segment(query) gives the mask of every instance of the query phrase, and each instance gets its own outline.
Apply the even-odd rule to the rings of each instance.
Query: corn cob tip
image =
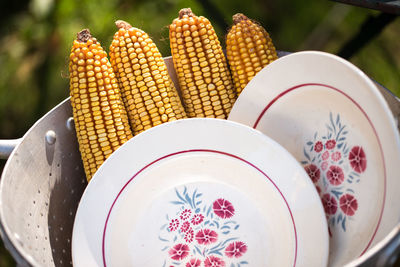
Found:
[[[182,17],[186,15],[190,17],[195,16],[191,9],[192,8],[184,8],[180,10],[179,13],[179,19],[180,19],[184,18]]]
[[[234,24],[240,23],[241,21],[248,20],[248,17],[241,13],[236,13],[238,14],[233,15],[232,19]]]
[[[115,23],[118,28],[119,29],[123,29],[127,30],[133,27],[127,22],[122,20],[117,20]]]
[[[92,36],[89,30],[90,29],[84,29],[80,31],[77,35],[77,40],[81,42],[86,43],[90,38],[91,40]]]

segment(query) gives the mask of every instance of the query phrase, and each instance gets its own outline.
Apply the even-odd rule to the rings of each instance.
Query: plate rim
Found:
[[[162,128],[170,128],[174,126],[174,124],[185,124],[189,127],[191,123],[200,123],[207,121],[214,122],[217,126],[222,125],[221,127],[237,127],[241,128],[255,136],[259,139],[269,143],[275,148],[277,148],[290,158],[292,158],[293,164],[297,163],[293,156],[281,146],[273,140],[266,136],[260,132],[242,124],[225,120],[201,118],[193,118],[189,119],[185,119],[167,123],[154,127],[136,136],[120,147],[117,151],[126,148],[131,143],[139,142],[148,135],[150,135],[155,131],[161,131]],[[90,197],[91,194],[95,194],[93,190],[98,187],[105,178],[99,178],[105,168],[106,163],[100,167],[98,171],[92,179],[91,183],[86,188],[78,207],[73,228],[72,243],[72,258],[75,265],[80,260],[76,258],[76,252],[78,239],[76,231],[77,223],[82,224],[79,220],[83,204],[86,198]],[[320,234],[321,238],[326,244],[322,244],[321,262],[327,263],[329,251],[329,241],[326,221],[324,215],[322,204],[320,204],[317,212],[322,213],[320,217],[322,221],[317,223],[322,224],[325,232]],[[306,179],[305,180],[308,189],[315,193],[316,200],[319,202],[319,197],[311,182]],[[300,165],[296,165],[296,167],[302,174],[303,178],[308,178],[306,173]],[[226,153],[232,153],[233,147],[222,151]],[[118,156],[118,153],[113,153],[107,161]],[[296,253],[296,260],[298,263],[299,257],[298,250]],[[257,164],[250,161],[253,164],[262,170],[263,167],[257,166]],[[209,124],[207,130],[209,130],[212,123]],[[204,147],[208,147],[205,143]],[[132,180],[131,176],[128,180]]]
[[[388,171],[388,163],[392,162],[391,158],[387,156],[389,152],[385,149],[387,141],[381,137],[383,130],[376,127],[376,119],[371,119],[370,111],[366,111],[363,107],[366,101],[362,99],[363,105],[348,93],[355,94],[351,88],[338,88],[335,84],[316,81],[315,76],[311,71],[306,73],[311,73],[309,79],[305,82],[298,77],[294,78],[290,86],[279,88],[274,88],[274,94],[268,95],[270,98],[266,100],[262,98],[266,96],[261,93],[257,94],[260,98],[252,99],[256,102],[265,100],[265,103],[261,104],[264,108],[261,111],[253,112],[259,115],[250,115],[244,116],[245,111],[240,106],[245,105],[242,103],[248,101],[247,97],[248,91],[252,91],[253,95],[257,88],[256,84],[257,79],[251,80],[236,101],[228,118],[230,120],[243,123],[244,117],[252,122],[246,125],[256,129],[260,121],[264,116],[267,110],[283,95],[290,91],[302,86],[314,85],[328,87],[337,91],[346,97],[356,105],[366,118],[373,131],[378,142],[383,163],[384,175],[384,183],[383,201],[379,216],[378,222],[368,243],[357,258],[361,256],[372,247],[375,245],[377,234],[381,229],[382,221],[385,216],[386,206],[388,197],[388,183],[390,171]],[[286,55],[276,60],[260,71],[259,75],[264,75],[261,73],[269,73],[275,71],[275,66],[284,64],[296,62],[296,60],[305,62],[308,55],[310,61],[316,58],[321,58],[326,61],[331,60],[335,61],[342,65],[346,70],[350,70],[356,79],[361,79],[360,83],[364,84],[367,91],[375,97],[370,102],[380,108],[385,117],[388,128],[384,130],[389,131],[396,147],[400,147],[399,134],[393,115],[386,101],[372,80],[362,71],[356,66],[350,62],[340,57],[330,53],[310,50],[297,52]],[[399,154],[397,150],[397,159],[399,159]],[[324,71],[329,71],[327,66]],[[289,74],[285,79],[289,79]],[[315,79],[312,80],[313,74]]]

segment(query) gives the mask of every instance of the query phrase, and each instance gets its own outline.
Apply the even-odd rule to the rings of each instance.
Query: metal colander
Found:
[[[71,240],[73,224],[76,211],[80,198],[87,184],[78,148],[69,100],[65,100],[36,123],[24,136],[11,155],[3,171],[0,188],[0,229],[5,244],[12,254],[19,265],[24,266],[71,266]]]
[[[73,122],[70,101],[66,99],[38,121],[32,127],[21,139],[13,140],[0,140],[0,157],[5,158],[9,157],[2,174],[0,188],[0,233],[7,248],[20,266],[72,266],[71,249],[71,240],[74,220],[79,201],[87,184],[79,151]],[[400,249],[400,223],[389,235],[360,258],[347,266],[392,266],[398,257]],[[384,87],[377,85],[387,101],[396,119],[400,116],[400,101]],[[170,56],[165,59],[172,80],[176,84],[176,76]],[[280,57],[285,53],[279,52]]]

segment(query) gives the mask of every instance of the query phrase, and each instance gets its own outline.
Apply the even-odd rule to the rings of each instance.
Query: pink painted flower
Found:
[[[233,216],[235,210],[232,204],[227,200],[221,198],[214,201],[213,206],[214,213],[221,218],[226,219],[224,218],[229,218]]]
[[[337,209],[337,202],[335,198],[335,197],[328,193],[327,193],[323,195],[321,199],[322,201],[323,206],[326,214],[329,215],[333,215],[336,213]]]
[[[174,231],[178,229],[179,225],[179,220],[177,219],[172,219],[169,225],[169,229],[170,231]]]
[[[204,266],[207,267],[224,267],[226,266],[224,261],[222,259],[211,255],[212,256],[208,256],[204,262]]]
[[[203,221],[204,217],[202,214],[195,214],[192,218],[191,222],[193,225],[197,225],[199,224]]]
[[[328,170],[326,175],[330,183],[331,184],[337,186],[335,185],[340,185],[344,180],[344,174],[342,170],[339,166],[337,166],[333,165],[329,167],[329,170]]]
[[[193,240],[194,236],[194,232],[192,228],[190,228],[185,234],[184,238],[187,243],[191,243]]]
[[[242,256],[247,250],[247,247],[245,243],[240,241],[236,241],[238,242],[233,242],[229,244],[225,250],[225,254],[230,258],[235,257],[237,258]]]
[[[307,173],[313,182],[315,183],[319,180],[320,176],[320,172],[319,168],[315,165],[314,164],[310,164],[304,167],[304,168]]]
[[[201,229],[196,233],[195,238],[199,244],[203,245],[207,245],[211,243],[213,243],[217,241],[218,235],[215,231],[208,229]]]
[[[350,164],[354,171],[361,173],[365,171],[367,163],[366,156],[366,155],[362,147],[358,146],[354,146],[351,150],[349,154],[349,158]]]
[[[332,139],[330,140],[328,140],[325,145],[326,149],[330,149],[329,150],[334,148],[336,144],[336,141]]]
[[[191,226],[189,221],[185,221],[185,223],[184,221],[180,229],[182,233],[183,232],[187,232],[189,230],[190,226]]]
[[[319,153],[320,152],[322,151],[323,147],[323,143],[320,141],[319,141],[315,143],[314,150]]]
[[[341,153],[339,151],[335,151],[337,152],[332,153],[331,158],[333,161],[339,161],[341,158]]]
[[[328,165],[328,162],[324,161],[323,163],[322,161],[321,168],[324,172],[328,167],[329,163]]]
[[[186,267],[200,267],[201,264],[201,260],[199,259],[193,258],[188,262],[186,263]]]
[[[188,245],[184,244],[178,244],[169,250],[169,253],[172,259],[175,260],[181,260],[185,258],[189,253],[189,249]]]
[[[186,220],[190,218],[192,211],[190,209],[186,209],[182,211],[180,217],[181,220]]]
[[[348,194],[344,194],[346,195],[341,196],[339,200],[341,209],[346,215],[353,216],[358,207],[358,203],[356,199],[353,195]]]
[[[325,160],[327,160],[329,157],[329,153],[330,152],[326,151],[322,154],[322,159]]]

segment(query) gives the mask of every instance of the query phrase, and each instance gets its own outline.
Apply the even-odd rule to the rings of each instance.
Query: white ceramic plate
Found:
[[[229,120],[243,123],[261,131],[285,147],[303,166],[309,174],[320,193],[324,206],[328,222],[330,237],[330,258],[329,262],[331,266],[340,266],[359,256],[389,233],[399,221],[400,215],[399,205],[400,201],[398,171],[400,161],[398,132],[392,115],[385,101],[371,80],[355,66],[336,56],[321,52],[309,51],[296,53],[280,58],[262,70],[248,85],[240,95],[229,116]]]
[[[114,153],[100,168],[85,190],[77,211],[73,232],[72,253],[74,266],[201,266],[231,266],[326,266],[328,259],[328,245],[329,241],[325,217],[319,197],[306,172],[290,154],[278,144],[258,131],[238,123],[215,119],[187,119],[157,126],[133,138]]]

